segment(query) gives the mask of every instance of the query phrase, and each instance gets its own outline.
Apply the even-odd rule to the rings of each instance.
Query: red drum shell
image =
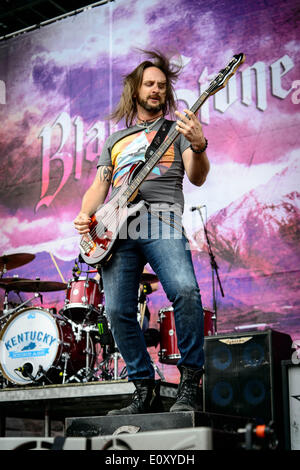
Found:
[[[164,308],[159,311],[160,335],[160,341],[159,362],[167,364],[176,364],[180,357],[180,353],[177,344],[177,336],[175,327],[175,323],[174,312],[172,307],[167,307],[169,308]]]
[[[94,279],[82,278],[72,279],[68,284],[65,303],[63,310],[64,315],[76,323],[80,323],[84,322],[93,323],[97,322],[97,318],[99,313],[99,305],[103,305],[104,299],[104,295],[100,290],[98,281]]]
[[[68,357],[66,372],[67,376],[74,374],[87,365],[86,358],[86,333],[82,332],[80,338],[76,338],[75,334],[70,324],[60,320],[58,320],[60,343],[60,347],[56,359],[53,364],[54,367],[49,370],[47,376],[55,383],[62,383],[62,371],[64,370],[65,356],[66,354]],[[89,342],[88,367],[92,369],[94,366],[96,361],[95,348],[93,337],[90,335]]]
[[[172,307],[162,308],[159,312],[160,334],[160,341],[159,362],[166,364],[176,364],[180,358],[180,352],[178,348],[177,341],[177,337],[175,325],[174,311]],[[207,309],[208,308],[203,308],[204,318],[204,336],[209,336],[213,335],[214,330],[213,321],[213,312]]]

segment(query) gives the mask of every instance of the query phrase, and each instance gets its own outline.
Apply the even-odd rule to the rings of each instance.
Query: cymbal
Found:
[[[152,283],[159,282],[159,281],[158,277],[154,274],[148,273],[142,273],[141,279],[140,282],[143,283]]]
[[[63,290],[67,288],[67,284],[65,283],[50,281],[30,280],[26,279],[16,280],[10,282],[6,282],[2,283],[3,279],[0,282],[0,287],[7,289],[5,290],[10,290],[26,292],[47,292]],[[12,279],[14,278],[9,278]]]
[[[5,255],[1,256],[0,259],[0,271],[3,271],[4,269],[9,270],[14,269],[30,262],[35,258],[35,255],[26,253],[16,253],[18,254]]]
[[[11,290],[10,287],[11,286],[15,286],[15,284],[21,281],[30,281],[30,279],[14,277],[8,277],[6,278],[1,278],[0,281],[0,288],[6,289],[7,290]]]

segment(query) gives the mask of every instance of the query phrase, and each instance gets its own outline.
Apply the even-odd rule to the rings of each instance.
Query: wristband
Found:
[[[205,137],[205,143],[204,147],[200,150],[195,150],[192,146],[191,144],[190,146],[191,150],[195,153],[197,154],[201,154],[202,153],[207,149],[208,143],[207,139]]]

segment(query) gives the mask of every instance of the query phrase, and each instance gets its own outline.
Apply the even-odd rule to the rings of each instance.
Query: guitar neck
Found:
[[[164,154],[177,138],[180,133],[175,129],[173,129],[156,151],[155,151],[145,163],[137,175],[132,181],[124,193],[123,192],[122,198],[125,198],[127,203],[135,192],[136,192],[142,183],[148,175],[156,165]],[[210,94],[207,89],[198,99],[190,109],[194,113],[196,113],[209,96]]]

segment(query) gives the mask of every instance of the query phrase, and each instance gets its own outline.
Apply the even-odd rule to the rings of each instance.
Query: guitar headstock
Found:
[[[220,71],[211,83],[206,91],[211,95],[215,94],[216,92],[225,87],[229,79],[234,75],[241,64],[245,61],[245,57],[244,53],[239,53],[241,54],[234,55],[226,67]]]

